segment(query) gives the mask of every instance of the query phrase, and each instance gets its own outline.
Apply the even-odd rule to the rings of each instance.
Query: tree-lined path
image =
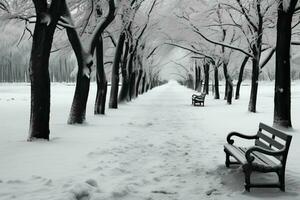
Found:
[[[114,139],[114,144],[108,149],[100,148],[96,151],[91,152],[91,157],[92,166],[99,166],[100,178],[104,183],[105,187],[110,188],[111,184],[116,186],[119,190],[115,196],[120,196],[125,199],[196,199],[200,196],[206,196],[206,191],[212,189],[215,177],[208,175],[212,165],[217,159],[218,151],[222,152],[222,149],[209,150],[208,147],[212,142],[207,142],[208,138],[204,138],[205,131],[201,128],[203,125],[200,118],[195,115],[196,110],[190,106],[190,98],[185,98],[192,95],[192,90],[188,90],[174,81],[168,84],[157,88],[147,94],[134,102],[123,108],[128,115],[127,120],[124,120],[122,124],[116,123],[120,130],[120,136]],[[213,155],[207,158],[207,154]],[[208,182],[203,184],[203,180]]]
[[[197,200],[206,198],[228,200],[277,198],[281,200],[300,198],[300,148],[299,125],[300,113],[300,53],[300,1],[296,0],[96,0],[0,0],[0,122],[0,199],[48,200],[112,200],[116,199],[141,200]],[[261,122],[280,129],[293,136],[286,171],[286,194],[274,189],[265,189],[245,194],[243,184],[242,168],[225,169],[223,148],[228,132],[235,131],[252,135],[257,132],[257,125]],[[204,107],[191,106],[191,97],[194,93],[206,95]],[[259,176],[262,183],[272,181],[273,175],[264,174]],[[282,145],[276,143],[280,150]]]
[[[167,84],[156,88],[132,102],[122,105],[118,110],[103,117],[95,116],[89,116],[90,122],[84,127],[77,126],[73,128],[58,122],[62,116],[54,115],[52,124],[53,136],[51,143],[37,142],[33,145],[24,141],[20,141],[18,146],[14,148],[14,152],[0,151],[0,161],[2,168],[0,175],[0,189],[0,199],[10,199],[14,197],[18,199],[49,199],[53,200],[60,199],[89,199],[160,200],[187,199],[191,200],[202,199],[246,199],[270,197],[281,199],[281,194],[292,199],[296,198],[300,187],[297,158],[299,151],[292,145],[287,174],[287,193],[282,193],[276,189],[260,190],[245,194],[243,184],[243,174],[241,169],[226,169],[224,163],[223,145],[228,132],[233,129],[238,129],[250,133],[256,130],[257,123],[271,114],[272,104],[259,108],[265,112],[252,115],[240,110],[247,102],[247,98],[243,99],[233,107],[227,105],[232,111],[232,115],[228,118],[228,109],[224,109],[225,102],[214,101],[212,96],[208,96],[205,107],[192,107],[190,98],[194,91],[171,81]],[[16,140],[15,135],[2,138],[1,147],[5,150],[15,143],[7,142]],[[6,101],[7,105],[22,101],[29,102],[29,96],[24,96],[20,94],[14,100]],[[54,110],[63,110],[64,103],[58,99],[54,99]],[[262,91],[261,97],[265,102],[272,100],[269,94]],[[67,90],[62,93],[71,98],[71,91]],[[259,176],[263,179],[272,179],[273,176]],[[299,139],[296,134],[293,139],[296,144]],[[58,96],[61,92],[54,89],[54,93]],[[238,125],[233,121],[239,118]],[[17,137],[22,139],[22,132]],[[215,124],[209,122],[215,119]]]

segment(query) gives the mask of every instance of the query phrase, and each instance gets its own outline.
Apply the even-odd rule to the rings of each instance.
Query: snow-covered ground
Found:
[[[292,92],[292,114],[294,130],[288,131],[293,137],[288,159],[286,177],[286,192],[281,192],[277,189],[252,189],[250,193],[243,191],[244,176],[240,168],[227,169],[224,165],[225,156],[223,150],[223,145],[226,141],[226,135],[233,130],[251,134],[255,134],[259,121],[272,125],[273,95],[273,83],[260,83],[257,108],[258,113],[254,114],[247,112],[247,107],[249,92],[249,86],[243,86],[240,101],[234,101],[232,105],[227,105],[224,100],[214,100],[211,94],[207,97],[205,107],[191,107],[191,96],[194,92],[179,85],[175,81],[156,88],[132,102],[121,105],[118,110],[107,110],[106,116],[93,116],[93,106],[95,94],[95,85],[92,85],[91,94],[88,105],[87,117],[88,123],[84,125],[71,126],[66,123],[73,95],[74,86],[62,84],[52,84],[51,123],[51,141],[26,142],[29,118],[30,88],[28,84],[0,84],[0,199],[53,200],[108,200],[112,199],[137,200],[165,200],[234,199],[300,199],[300,162],[299,158],[300,150],[300,82],[293,83]],[[274,176],[266,174],[253,175],[255,179],[272,180]]]

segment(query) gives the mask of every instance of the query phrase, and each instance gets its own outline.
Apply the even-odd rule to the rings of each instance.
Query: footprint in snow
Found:
[[[8,179],[7,184],[20,184],[24,183],[24,181],[18,180],[9,180]]]
[[[124,197],[128,195],[130,191],[129,192],[129,188],[125,187],[126,188],[122,188],[118,190],[113,191],[111,194],[112,197],[115,198],[120,198]]]
[[[73,198],[73,199],[78,200],[87,200],[91,199],[92,194],[96,192],[99,193],[100,191],[98,187],[98,186],[97,182],[93,179],[89,179],[84,182],[86,183],[77,184],[72,187],[69,191]]]
[[[99,166],[95,168],[94,167],[93,171],[99,171],[103,170],[103,168]]]
[[[206,195],[209,196],[212,194],[213,194],[218,191],[216,190],[218,189],[212,188],[214,189],[211,189],[207,191],[206,190]]]
[[[87,179],[89,180],[84,181],[91,186],[96,187],[98,187],[98,184],[96,180],[92,179]]]
[[[154,124],[150,122],[148,124],[147,122],[145,126],[148,127],[155,125]]]

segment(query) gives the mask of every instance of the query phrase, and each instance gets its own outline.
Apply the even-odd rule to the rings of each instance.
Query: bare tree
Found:
[[[241,15],[246,21],[237,22],[234,17],[229,11],[229,15],[233,23],[226,24],[226,26],[232,26],[238,28],[243,33],[248,44],[247,50],[228,44],[212,40],[203,35],[200,30],[196,26],[192,24],[193,31],[198,34],[205,40],[214,44],[222,46],[222,48],[229,48],[243,53],[248,56],[252,59],[252,76],[250,98],[248,109],[251,112],[256,112],[257,91],[258,87],[258,79],[260,71],[260,60],[262,51],[263,41],[263,32],[264,28],[263,26],[267,19],[264,18],[264,16],[268,15],[271,9],[272,4],[266,2],[262,5],[262,0],[255,0],[248,2],[240,0],[235,0],[237,4],[237,7],[228,3],[221,3],[222,7],[226,10],[231,9]],[[240,23],[245,23],[247,24],[246,28]],[[224,26],[223,22],[221,26]]]
[[[32,48],[31,52],[29,68],[30,73],[31,87],[31,105],[30,118],[29,141],[36,139],[45,139],[49,140],[49,136],[50,132],[49,127],[50,103],[50,88],[49,65],[49,58],[53,40],[53,36],[59,19],[62,11],[61,6],[63,0],[53,0],[49,6],[48,2],[45,0],[33,0],[34,5],[36,14],[36,21],[33,36]]]
[[[73,24],[72,19],[70,13],[66,4],[65,5],[64,14],[60,19],[67,31],[67,34],[77,59],[78,67],[75,92],[68,121],[69,124],[83,123],[85,121],[86,109],[86,105],[88,97],[89,92],[90,80],[90,68],[92,65],[92,56],[96,48],[97,44],[99,44],[99,39],[104,31],[110,24],[114,20],[115,16],[115,9],[116,11],[114,0],[108,0],[109,10],[107,15],[103,21],[96,26],[93,32],[87,49],[84,49],[81,41],[79,37],[78,33]]]
[[[123,30],[120,34],[118,42],[115,53],[113,67],[112,66],[111,85],[111,91],[110,95],[109,108],[112,108],[117,109],[118,107],[118,97],[119,79],[119,67],[121,60],[123,49],[125,41],[125,33]]]

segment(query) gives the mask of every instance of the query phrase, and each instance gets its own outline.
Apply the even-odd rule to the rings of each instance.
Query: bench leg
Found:
[[[228,153],[224,150],[224,151],[226,155],[225,165],[228,169],[230,166],[230,154]]]
[[[249,166],[248,165],[244,165],[246,166],[243,166],[243,170],[245,175],[245,181],[244,186],[246,191],[249,192],[250,192],[250,183],[251,185],[250,181],[250,177],[252,172]]]
[[[279,179],[280,189],[281,191],[285,191],[285,171],[283,170],[281,170],[277,172],[277,174]]]

